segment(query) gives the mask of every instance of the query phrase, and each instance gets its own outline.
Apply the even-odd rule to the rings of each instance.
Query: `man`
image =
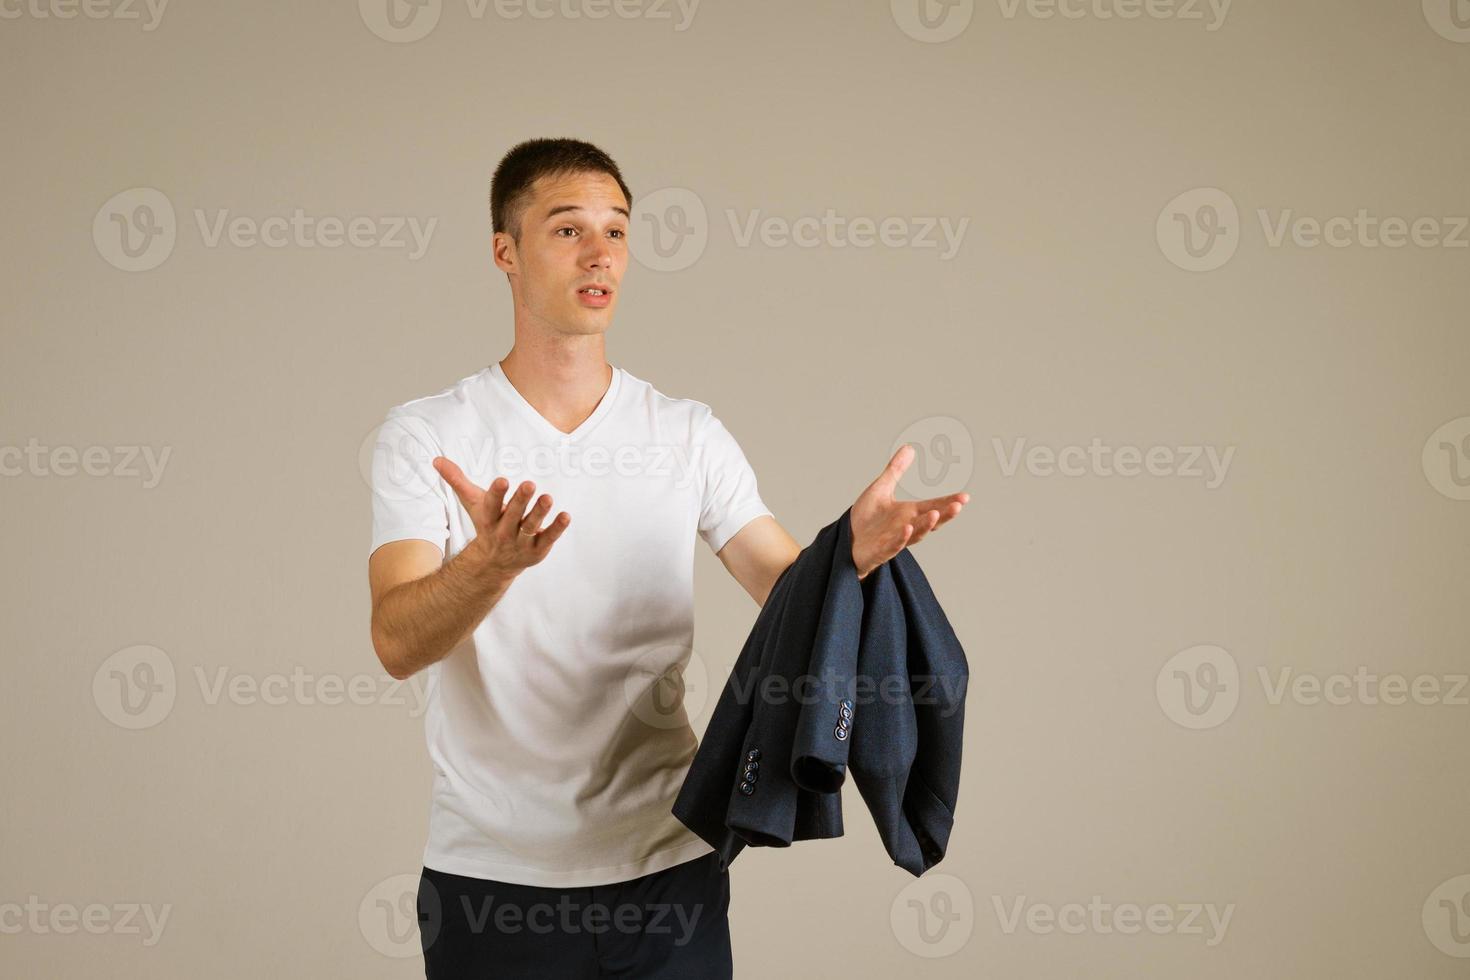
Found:
[[[652,708],[665,678],[679,676],[691,653],[693,540],[699,535],[759,605],[801,549],[765,506],[740,446],[704,402],[671,398],[605,359],[605,345],[628,263],[630,193],[614,160],[589,143],[558,138],[520,143],[498,165],[491,186],[494,262],[508,277],[513,301],[515,341],[505,358],[435,394],[390,409],[374,457],[373,541],[369,565],[373,645],[384,667],[395,679],[430,670],[426,728],[435,777],[419,903],[427,976],[729,977],[732,969],[727,914],[730,885],[711,848],[670,813],[697,744],[681,704],[671,713]],[[892,494],[913,453],[904,445],[852,506],[852,561],[863,576],[959,513],[969,495],[900,502]]]

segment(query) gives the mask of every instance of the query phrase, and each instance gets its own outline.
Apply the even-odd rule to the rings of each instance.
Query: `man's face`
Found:
[[[509,276],[518,310],[553,332],[566,335],[601,334],[610,326],[627,263],[628,203],[616,181],[609,175],[593,172],[553,178],[541,177],[533,184],[531,198],[522,215],[519,243],[503,232],[495,236],[495,261]],[[601,297],[586,291],[593,286],[602,287]]]

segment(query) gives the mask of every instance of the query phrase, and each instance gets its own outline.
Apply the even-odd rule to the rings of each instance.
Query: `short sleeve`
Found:
[[[391,412],[376,434],[371,463],[372,523],[370,554],[387,542],[406,539],[422,539],[437,545],[446,553],[449,536],[448,512],[443,479],[432,466],[432,460],[441,453],[434,450],[436,441],[424,420]]]
[[[717,553],[745,524],[757,517],[772,514],[759,496],[755,474],[736,440],[717,417],[709,414],[696,435],[696,455],[702,478],[702,496],[698,528],[700,534],[712,551]]]

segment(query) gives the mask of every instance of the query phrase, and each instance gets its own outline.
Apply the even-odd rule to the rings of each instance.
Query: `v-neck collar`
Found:
[[[612,378],[602,397],[590,415],[571,432],[564,432],[556,427],[528,402],[509,380],[500,364],[497,360],[489,366],[489,377],[513,405],[539,430],[558,441],[578,439],[597,424],[609,412],[621,386],[623,369],[612,365]]]

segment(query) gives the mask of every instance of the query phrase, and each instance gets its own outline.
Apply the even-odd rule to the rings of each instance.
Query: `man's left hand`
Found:
[[[957,516],[969,499],[969,493],[961,492],[927,500],[903,501],[894,499],[894,491],[900,478],[913,460],[915,453],[910,444],[904,443],[896,452],[878,478],[864,490],[851,507],[852,557],[860,579],[907,547],[918,542],[936,528]]]

